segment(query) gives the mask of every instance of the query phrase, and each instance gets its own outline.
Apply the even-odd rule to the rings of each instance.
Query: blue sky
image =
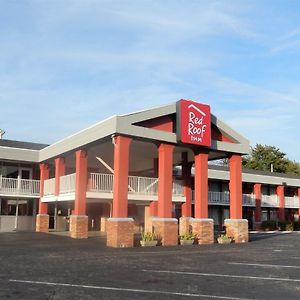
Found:
[[[51,143],[114,114],[121,114],[172,102],[184,98],[210,104],[213,113],[249,139],[252,145],[259,143],[275,145],[288,154],[289,158],[300,161],[300,17],[300,0],[218,1],[185,0],[143,1],[69,0],[36,1],[0,0],[0,128],[7,130],[5,138]]]

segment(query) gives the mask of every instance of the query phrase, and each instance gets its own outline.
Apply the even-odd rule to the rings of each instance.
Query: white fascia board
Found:
[[[224,170],[218,170],[208,169],[208,177],[209,179],[224,180],[229,180],[229,172]]]
[[[0,159],[15,161],[32,162],[39,162],[39,150],[24,149],[1,146],[0,149]]]
[[[273,176],[261,175],[257,174],[243,173],[242,177],[243,181],[244,182],[257,183],[275,185],[285,185],[289,186],[300,187],[300,179],[294,178],[290,178]]]
[[[117,133],[130,135],[144,138],[148,139],[152,139],[172,143],[177,143],[177,137],[175,133],[171,133],[142,127],[140,126],[132,125],[132,124],[167,115],[176,113],[176,103],[172,103],[172,104],[147,110],[126,115],[120,116],[117,119]],[[231,143],[213,140],[211,147],[214,150],[227,152],[234,153],[244,154],[248,154],[250,150],[250,144],[248,140],[239,134],[215,116],[216,115],[211,114],[211,122],[223,133],[233,139],[237,143]]]
[[[300,187],[300,179],[295,178],[291,178],[263,175],[247,173],[242,173],[242,181],[246,183],[256,183],[274,185],[281,185],[285,184],[288,186]],[[211,179],[220,180],[224,180],[229,181],[230,177],[230,175],[229,171],[223,170],[217,170],[209,169],[208,172],[208,178]]]
[[[41,150],[40,149],[40,154],[39,158],[40,162],[44,161],[48,159],[56,157],[64,153],[70,152],[70,151],[78,149],[96,141],[111,135],[116,132],[116,121],[117,117],[114,116],[110,118],[96,124],[79,132],[64,139]]]
[[[128,119],[121,117],[117,117],[117,126],[116,133],[118,134],[122,134],[140,138],[145,138],[145,139],[162,141],[176,144],[177,142],[175,133],[159,130],[144,127],[133,125],[129,121],[128,123]]]
[[[143,121],[145,116],[141,119],[140,117],[138,121],[135,118],[134,122],[131,118],[118,116],[117,119],[117,134],[123,134],[151,140],[156,140],[170,143],[177,144],[177,137],[176,133],[169,132],[133,125],[131,124],[139,121]],[[212,149],[217,151],[232,152],[230,153],[249,154],[249,142],[238,144],[219,141],[212,140],[211,150]],[[157,117],[157,114],[151,117]]]
[[[163,116],[172,114],[176,113],[176,101],[175,103],[150,109],[144,110],[137,112],[119,116],[120,117],[124,119],[128,119],[128,122],[132,124],[133,123],[144,121],[151,119],[157,118]]]
[[[239,143],[238,144],[220,141],[212,140],[211,149],[218,151],[220,151],[232,153],[236,153],[244,155],[249,154],[249,144]]]

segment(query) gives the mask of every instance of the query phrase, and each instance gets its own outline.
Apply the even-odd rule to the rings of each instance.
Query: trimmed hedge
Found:
[[[294,229],[294,225],[292,221],[285,221],[283,222],[278,222],[278,224],[279,230],[284,231],[293,231]]]
[[[300,229],[300,221],[294,221],[293,224],[294,230],[295,230],[299,231]]]
[[[277,222],[275,221],[262,221],[261,226],[262,230],[269,231],[269,230],[272,231],[277,229]]]

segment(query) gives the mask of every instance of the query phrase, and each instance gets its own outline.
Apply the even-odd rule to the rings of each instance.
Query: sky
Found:
[[[253,147],[257,143],[275,146],[287,154],[288,158],[300,162],[300,1],[294,0],[208,1],[194,0],[71,0],[0,0],[0,127],[7,131],[4,138],[45,143],[52,143],[115,114],[122,114],[166,104],[182,99],[191,99],[210,105],[213,113],[248,139]]]

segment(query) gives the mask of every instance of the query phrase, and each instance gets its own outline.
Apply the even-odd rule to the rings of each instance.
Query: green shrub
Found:
[[[157,239],[156,235],[154,233],[150,232],[142,232],[141,235],[141,240],[144,241],[153,241]]]
[[[268,221],[262,221],[261,226],[262,230],[269,231],[269,230],[272,231],[277,229],[277,222],[272,220]]]
[[[300,221],[294,221],[293,224],[294,230],[295,230],[299,231],[300,229]]]
[[[183,235],[180,235],[180,240],[194,240],[195,238],[195,236],[191,233],[187,233]]]
[[[223,240],[228,240],[228,239],[232,240],[233,239],[226,234],[222,234],[217,238]]]
[[[294,230],[294,226],[293,222],[289,221],[291,222],[286,222],[286,230],[289,231],[293,231]]]
[[[289,221],[280,221],[282,222],[278,222],[278,226],[281,231],[293,231],[294,229],[293,222]]]

